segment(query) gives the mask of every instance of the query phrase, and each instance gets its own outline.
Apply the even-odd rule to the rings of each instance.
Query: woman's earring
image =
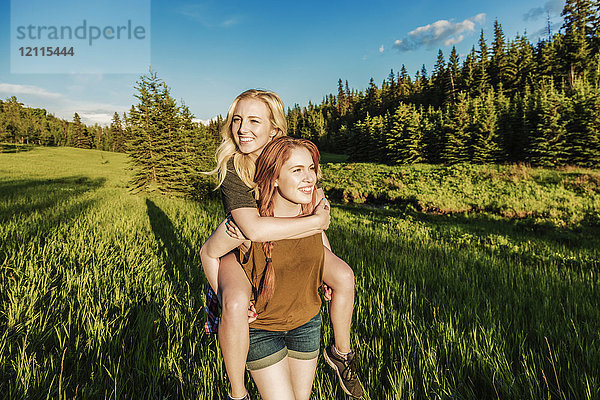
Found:
[[[274,184],[274,187],[278,187],[278,183],[276,181]]]

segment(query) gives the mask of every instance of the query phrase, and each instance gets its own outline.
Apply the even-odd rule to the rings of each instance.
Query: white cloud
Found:
[[[444,41],[444,46],[445,45],[448,47],[452,46],[461,42],[464,40],[464,35],[460,35],[457,37],[452,37]]]
[[[544,40],[548,38],[548,26],[546,26],[534,32],[530,37],[533,41],[540,38]],[[562,21],[557,22],[551,23],[550,28],[550,33],[553,34],[557,32],[561,28],[563,24]]]
[[[403,52],[417,49],[424,46],[430,48],[443,44],[447,46],[458,44],[465,38],[465,33],[470,33],[474,32],[476,23],[481,24],[485,22],[486,14],[480,13],[473,17],[460,22],[454,22],[446,20],[439,20],[433,23],[419,27],[408,33],[405,38],[396,40],[393,47]]]
[[[80,115],[82,122],[88,125],[92,125],[96,124],[103,125],[110,125],[111,121],[113,117],[114,113],[110,114],[111,113],[92,113],[82,112],[77,114]]]
[[[199,118],[194,118],[193,117],[192,122],[204,124],[202,125],[208,125],[210,122],[215,121],[217,120],[217,116],[214,117],[206,120],[198,119]]]
[[[486,18],[486,14],[484,13],[480,13],[471,19],[473,20],[473,21],[481,24],[485,23]]]
[[[28,85],[12,84],[4,83],[0,83],[0,92],[9,96],[15,96],[28,95],[43,98],[47,98],[56,99],[62,97],[62,94],[50,92],[42,88],[36,86]]]
[[[382,53],[384,52],[384,45],[382,44],[379,48],[379,52]]]
[[[551,17],[560,15],[562,11],[564,5],[564,1],[558,0],[549,0],[541,7],[532,8],[522,16],[525,21],[538,19],[544,17],[549,16]]]
[[[231,15],[229,10],[224,8],[224,2],[223,4],[212,1],[206,1],[202,3],[194,3],[182,4],[175,9],[175,12],[188,18],[200,23],[207,28],[212,28],[216,27],[227,28],[236,25],[241,22],[241,17],[238,15]]]

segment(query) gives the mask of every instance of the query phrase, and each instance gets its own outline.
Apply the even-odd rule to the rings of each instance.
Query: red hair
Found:
[[[254,180],[258,193],[259,213],[262,216],[273,216],[274,212],[274,203],[273,201],[276,190],[275,181],[279,176],[283,166],[287,162],[290,157],[292,150],[296,148],[305,148],[310,152],[314,165],[317,178],[320,177],[319,163],[320,155],[316,146],[308,140],[304,139],[298,139],[287,136],[283,136],[272,140],[267,144],[256,161],[256,168]],[[264,242],[263,247],[267,262],[264,275],[259,286],[259,297],[265,301],[267,301],[272,297],[275,286],[275,272],[273,267],[271,258],[273,246],[273,242]],[[318,202],[316,190],[313,190],[312,201],[307,204],[302,204],[302,211],[301,215],[307,215],[312,213]]]

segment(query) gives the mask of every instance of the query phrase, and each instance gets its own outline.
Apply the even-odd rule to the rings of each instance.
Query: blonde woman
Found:
[[[248,288],[248,280],[233,251],[239,244],[238,226],[244,237],[253,242],[264,242],[308,237],[326,230],[329,224],[329,212],[326,200],[322,200],[311,215],[296,217],[277,217],[261,216],[252,191],[256,160],[266,145],[273,139],[287,134],[287,124],[283,103],[275,92],[260,90],[248,90],[239,95],[231,105],[221,132],[222,142],[216,152],[217,166],[214,172],[218,174],[224,208],[229,218],[221,223],[202,247],[200,252],[204,271],[213,291],[218,294],[222,308],[218,331],[219,341],[231,387],[229,398],[237,399],[249,398],[244,383],[245,362],[249,344],[248,327],[251,320],[256,317],[255,312],[248,318],[251,294]],[[362,397],[362,389],[356,374],[356,364],[350,342],[350,329],[354,300],[354,275],[352,269],[326,247],[324,257],[323,280],[332,291],[330,306],[330,316],[334,333],[334,344],[327,346],[324,353],[326,360],[335,369],[342,388],[348,394],[356,398]],[[318,194],[322,198],[323,194],[320,188]]]

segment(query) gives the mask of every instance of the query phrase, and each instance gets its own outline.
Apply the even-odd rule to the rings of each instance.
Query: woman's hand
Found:
[[[250,302],[248,309],[248,323],[250,323],[256,320],[257,319],[257,315],[254,303],[255,302],[251,301]]]
[[[326,301],[330,301],[332,298],[332,290],[331,288],[326,285],[328,284],[323,283],[321,286],[321,290],[323,297],[324,300]]]
[[[239,228],[235,223],[231,215],[228,215],[226,219],[226,226],[227,230],[226,231],[227,235],[234,239],[246,241],[247,239]]]
[[[330,222],[330,206],[328,200],[323,197],[314,210],[313,215],[319,217],[321,228],[323,230],[327,230],[329,226]]]

